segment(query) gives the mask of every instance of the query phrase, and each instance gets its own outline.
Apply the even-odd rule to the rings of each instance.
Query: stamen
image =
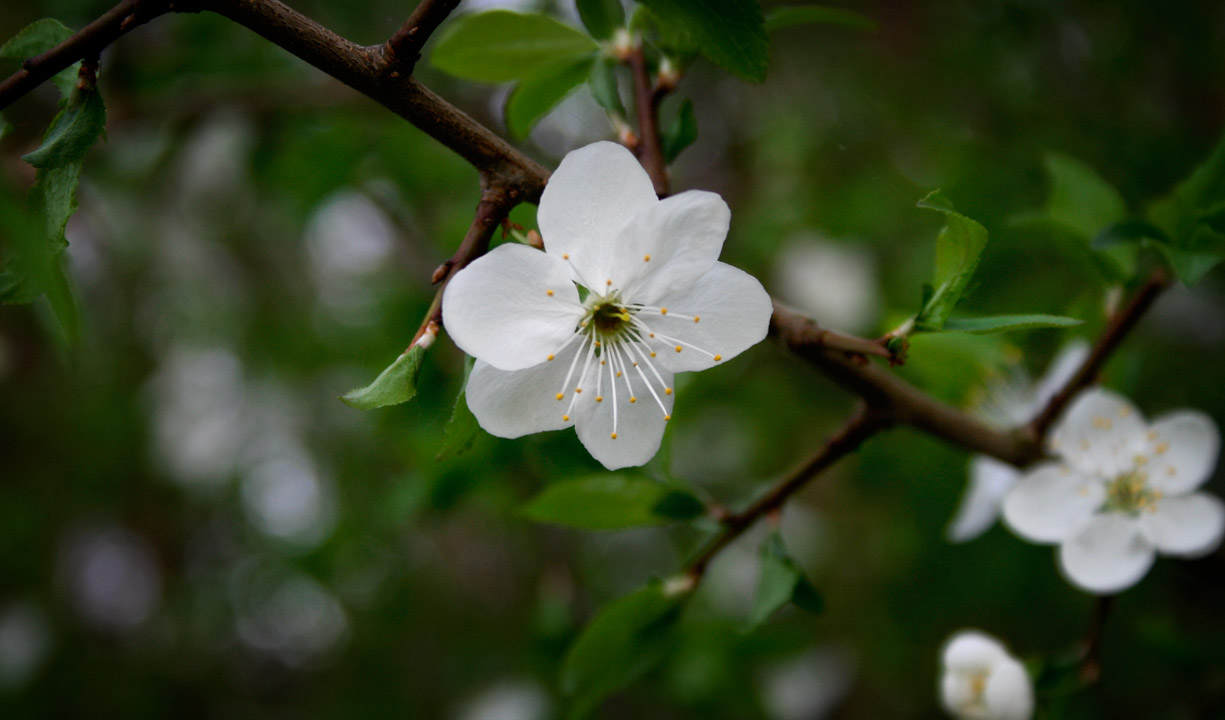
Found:
[[[635,318],[635,326],[648,333],[649,337],[653,338],[657,337],[662,341],[670,343],[675,343],[676,352],[680,353],[683,348],[690,348],[716,361],[721,360],[721,355],[716,356],[715,354],[683,340],[660,333],[651,332],[649,327],[645,325],[642,321]]]
[[[548,296],[550,296],[550,297],[554,295],[554,291],[551,289],[549,289],[546,291]]]
[[[638,353],[639,357],[645,362],[659,382],[661,386],[666,388],[666,384],[663,379],[660,373],[645,355],[645,351],[642,345],[638,341],[630,344],[634,351]],[[655,352],[650,352],[651,357],[655,356]],[[633,366],[638,367],[638,363],[636,361]],[[666,391],[670,394],[671,390],[669,389]],[[649,388],[651,383],[647,382]]]
[[[667,315],[668,311],[666,307],[661,307],[659,311],[660,315]]]
[[[651,258],[652,257],[648,254],[646,255],[644,255],[644,262],[649,262]]]
[[[700,322],[700,316],[696,316],[696,314],[693,319],[693,322],[696,323]]]
[[[623,370],[626,366],[626,361],[621,351],[620,344],[614,347],[614,358],[615,362],[619,363]],[[629,375],[625,375],[625,381],[628,395],[629,394],[631,403],[636,403],[636,396],[635,398]],[[620,377],[624,374],[620,369],[616,375]]]
[[[657,403],[664,414],[666,420],[670,417],[666,408],[643,371],[636,361],[632,364],[637,370],[648,390]],[[659,379],[661,386],[664,385],[662,378],[654,367],[648,361],[648,365]],[[641,349],[637,348],[636,343],[634,349],[641,354]]]
[[[547,357],[547,361],[551,361],[554,360],[555,356],[553,354],[549,354]]]
[[[578,382],[582,384],[582,377],[586,375],[588,365],[594,353],[594,346],[589,343],[589,336],[584,336],[584,340],[579,349],[576,353],[558,394],[558,400],[562,399],[572,377],[578,361],[579,356],[583,354],[582,345],[587,343],[588,347],[587,358],[584,363]],[[573,408],[573,400],[570,407]]]

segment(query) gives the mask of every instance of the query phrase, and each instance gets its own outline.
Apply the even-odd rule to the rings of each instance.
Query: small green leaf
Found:
[[[691,37],[705,56],[724,69],[748,81],[761,82],[765,78],[768,66],[768,38],[761,9],[757,0],[640,0],[669,32],[680,29]]]
[[[608,112],[620,118],[626,118],[626,112],[620,94],[616,72],[616,63],[613,59],[606,57],[598,57],[591,67],[591,73],[588,81],[591,92],[598,104]]]
[[[73,35],[73,31],[55,18],[43,18],[32,23],[24,28],[16,35],[0,46],[0,58],[23,60],[32,58],[58,45]],[[59,90],[62,97],[67,97],[75,85],[79,62],[58,73],[52,81]]]
[[[701,501],[684,491],[675,489],[642,476],[623,474],[601,474],[582,479],[557,483],[549,486],[523,508],[523,514],[536,521],[592,530],[604,530],[663,524],[696,516],[691,512],[695,505],[705,511]]]
[[[670,165],[681,152],[698,139],[698,129],[692,101],[687,98],[682,104],[676,116],[662,134],[661,143],[666,162]]]
[[[1207,160],[1168,194],[1151,205],[1147,217],[1163,231],[1170,241],[1168,248],[1158,245],[1168,258],[1181,279],[1188,284],[1194,284],[1225,257],[1222,251],[1222,211],[1225,207],[1225,137],[1222,137]]]
[[[749,617],[748,630],[757,628],[786,603],[791,602],[810,612],[822,612],[824,605],[823,598],[805,577],[802,570],[785,549],[780,533],[776,531],[770,535],[761,548],[761,573],[756,598]]]
[[[508,98],[505,108],[506,126],[516,138],[524,138],[538,120],[542,117],[575,88],[583,83],[589,76],[592,63],[591,56],[586,55],[576,58],[569,58],[543,68],[520,82]]]
[[[549,16],[541,14],[523,14],[501,9],[461,16],[452,21],[438,39],[431,57],[432,64],[441,70],[461,78],[495,84],[525,79],[551,65],[595,52],[599,47],[588,35]]]
[[[426,349],[420,345],[414,344],[410,350],[402,354],[371,383],[365,387],[351,390],[340,398],[345,404],[357,409],[368,410],[406,402],[415,396],[417,390],[416,383],[421,370]]]
[[[933,278],[933,290],[916,319],[916,329],[932,331],[941,329],[963,294],[978,265],[979,259],[987,241],[987,231],[981,224],[955,211],[951,202],[937,189],[920,201],[917,206],[938,211],[946,215],[947,223],[937,238],[935,272]]]
[[[39,169],[52,169],[80,161],[102,133],[106,120],[105,105],[99,92],[82,90],[75,93],[67,106],[57,114],[51,123],[41,146],[34,151],[23,156],[25,161]]]
[[[1088,165],[1071,157],[1049,152],[1044,160],[1051,186],[1046,209],[1051,219],[1087,240],[1095,235],[1104,227],[1122,220],[1126,215],[1126,206],[1119,192],[1103,179]]]
[[[1225,258],[1225,234],[1213,230],[1206,224],[1201,224],[1196,229],[1189,240],[1184,243],[1185,247],[1175,247],[1168,245],[1154,245],[1163,252],[1179,277],[1188,285],[1193,285]]]
[[[1016,315],[1003,315],[972,318],[949,318],[944,325],[943,332],[959,332],[982,335],[1013,331],[1046,328],[1061,328],[1072,327],[1083,324],[1082,320],[1069,317],[1044,314],[1020,314]]]
[[[442,446],[435,459],[442,460],[461,455],[469,450],[476,438],[479,425],[466,401],[466,387],[474,362],[472,358],[468,357],[465,363],[465,374],[463,384],[456,398],[451,417],[445,425]]]
[[[840,8],[818,5],[807,5],[805,6],[787,6],[774,9],[765,17],[765,27],[768,32],[803,24],[830,24],[858,30],[877,30],[877,24],[874,20],[858,13]]]
[[[577,0],[577,8],[581,21],[594,38],[605,40],[611,38],[617,28],[623,27],[625,23],[625,12],[620,0]]]
[[[572,720],[583,717],[596,707],[604,697],[633,683],[661,660],[672,642],[674,628],[685,594],[668,594],[661,582],[652,583],[607,605],[595,616],[569,650],[563,662],[560,680],[562,691],[573,698],[568,717]]]

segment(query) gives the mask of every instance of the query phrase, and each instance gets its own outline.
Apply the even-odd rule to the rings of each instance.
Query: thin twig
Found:
[[[384,53],[388,66],[393,68],[393,72],[411,74],[415,65],[419,61],[424,44],[441,23],[459,5],[460,0],[421,0],[404,24],[389,39],[384,46]]]
[[[624,62],[630,67],[638,125],[639,142],[636,148],[638,159],[651,178],[657,195],[663,198],[669,194],[669,182],[668,171],[662,148],[661,138],[658,123],[658,101],[662,96],[657,96],[652,86],[642,48],[640,44],[624,55]]]
[[[1114,604],[1114,596],[1097,597],[1094,612],[1086,639],[1084,656],[1081,662],[1080,673],[1081,681],[1088,685],[1096,683],[1101,676],[1102,648],[1106,620]]]

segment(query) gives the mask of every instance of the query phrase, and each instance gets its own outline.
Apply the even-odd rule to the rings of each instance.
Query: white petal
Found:
[[[1079,339],[1066,344],[1051,361],[1045,374],[1033,390],[1033,414],[1041,411],[1055,394],[1069,382],[1091,352],[1089,342]]]
[[[1216,497],[1205,493],[1193,493],[1185,496],[1164,498],[1158,501],[1153,510],[1142,512],[1140,516],[1140,526],[1146,538],[1162,553],[1185,557],[1200,557],[1213,551],[1220,545],[1225,532],[1225,503]]]
[[[547,253],[559,258],[566,254],[588,283],[602,282],[611,268],[615,241],[619,233],[632,218],[659,203],[649,176],[628,150],[613,142],[597,142],[571,152],[564,157],[543,191],[537,216],[539,227]]]
[[[661,299],[660,306],[669,310],[667,315],[651,315],[642,312],[638,317],[656,333],[656,338],[650,341],[652,349],[657,351],[660,363],[674,372],[702,370],[727,361],[763,339],[766,335],[773,310],[771,299],[759,282],[752,276],[727,264],[717,263],[685,293]],[[678,345],[683,349],[679,352],[675,351]]]
[[[1023,665],[1011,656],[996,664],[988,677],[983,693],[983,697],[989,717],[993,720],[1029,720],[1033,715],[1034,703],[1032,682]]]
[[[1139,520],[1120,513],[1104,513],[1096,516],[1079,532],[1061,545],[1059,551],[1060,566],[1068,579],[1083,590],[1100,595],[1114,594],[1135,584],[1147,573],[1155,557],[1154,549],[1141,533]]]
[[[966,630],[956,633],[946,644],[942,652],[942,660],[947,670],[967,672],[987,671],[997,663],[1010,657],[1002,644],[992,636],[973,630]]]
[[[465,392],[466,400],[481,427],[494,436],[513,438],[533,433],[564,428],[573,423],[563,420],[569,401],[568,395],[561,401],[556,399],[579,343],[575,343],[560,354],[555,359],[532,368],[514,371],[500,370],[481,360],[475,361]]]
[[[977,455],[971,459],[969,471],[969,482],[960,506],[948,530],[948,538],[954,542],[964,542],[974,539],[986,532],[999,516],[1003,499],[1022,474],[1015,467],[984,455]]]
[[[1149,486],[1168,494],[1183,494],[1198,488],[1212,475],[1218,460],[1220,445],[1220,437],[1213,419],[1199,411],[1185,410],[1163,416],[1154,421],[1146,438],[1150,442],[1147,453],[1148,457]]]
[[[650,304],[663,297],[683,293],[708,272],[719,257],[730,223],[730,210],[721,197],[714,193],[693,190],[668,198],[635,216],[618,235],[616,262],[607,279],[613,280],[612,287],[621,289],[624,297],[637,303]]]
[[[1025,474],[1005,497],[1003,505],[1003,516],[1008,525],[1021,537],[1037,543],[1057,543],[1065,540],[1081,529],[1106,498],[1105,487],[1100,481],[1086,477],[1057,464],[1045,464]]]
[[[672,413],[674,394],[665,394],[656,387],[656,392],[663,405],[663,410],[647,389],[640,376],[634,370],[629,376],[633,395],[627,389],[624,377],[603,377],[602,402],[594,402],[595,383],[592,378],[584,379],[585,392],[582,402],[576,409],[576,429],[580,440],[594,458],[610,470],[646,464],[659,450],[666,424],[664,416]],[[667,387],[672,387],[672,374],[661,368],[660,373]],[[616,409],[616,439],[612,438],[614,405]],[[615,393],[609,385],[613,380],[616,384]],[[630,397],[636,398],[636,402],[630,403]]]
[[[574,335],[575,327],[584,314],[568,268],[564,263],[528,246],[509,244],[500,246],[457,273],[447,286],[443,299],[443,321],[454,342],[467,353],[502,370],[518,370],[540,364]]]
[[[1053,450],[1065,459],[1070,466],[1083,473],[1100,477],[1111,478],[1133,469],[1135,455],[1142,451],[1146,429],[1143,416],[1126,398],[1105,389],[1095,388],[1083,393],[1076,398],[1053,433]]]

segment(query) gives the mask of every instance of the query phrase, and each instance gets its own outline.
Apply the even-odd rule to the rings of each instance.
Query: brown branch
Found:
[[[23,61],[21,69],[0,83],[0,111],[74,63],[87,57],[96,57],[106,47],[129,31],[153,18],[168,12],[170,3],[163,0],[123,0],[113,8],[61,43],[37,56]]]
[[[760,518],[774,513],[791,497],[816,476],[839,460],[857,449],[865,440],[891,425],[891,420],[885,415],[863,403],[842,428],[802,465],[784,478],[749,507],[740,512],[724,516],[722,522],[724,529],[697,556],[689,565],[688,574],[695,579],[700,579],[709,563],[719,552],[742,534]]]
[[[1087,685],[1096,683],[1101,676],[1102,648],[1106,620],[1113,606],[1114,596],[1103,596],[1096,598],[1094,612],[1086,639],[1084,653],[1080,667],[1080,680]]]
[[[1114,314],[1090,353],[1075,374],[1060,391],[1053,396],[1046,406],[1029,424],[1026,429],[1032,440],[1039,443],[1051,426],[1079,392],[1097,381],[1101,370],[1123,340],[1157,298],[1173,282],[1165,268],[1157,268],[1133,295],[1126,306]]]
[[[385,44],[384,54],[390,65],[398,66],[397,70],[404,74],[411,74],[415,65],[419,61],[424,44],[441,23],[459,5],[460,0],[421,0],[404,24]]]
[[[658,122],[658,104],[662,96],[653,90],[642,48],[640,44],[625,54],[623,61],[630,67],[638,124],[639,142],[635,148],[639,161],[651,178],[657,195],[663,198],[669,194],[669,182],[668,171],[663,152]]]

